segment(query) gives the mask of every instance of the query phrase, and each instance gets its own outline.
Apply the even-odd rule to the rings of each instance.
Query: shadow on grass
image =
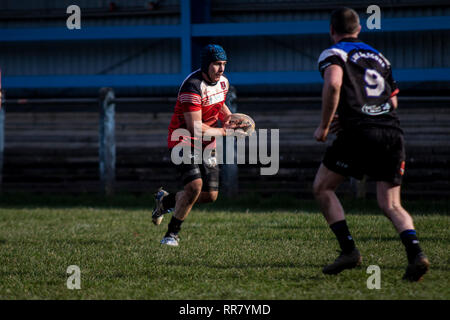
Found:
[[[27,193],[11,193],[3,192],[0,196],[0,208],[82,208],[86,207],[101,208],[115,208],[131,210],[148,210],[154,208],[154,194],[139,194],[123,193],[110,197],[106,197],[99,194],[90,193],[78,194],[49,194]],[[298,198],[290,195],[276,194],[270,197],[266,197],[256,194],[244,194],[231,199],[220,196],[216,203],[198,205],[194,207],[200,210],[215,211],[219,210],[256,213],[261,212],[274,212],[283,211],[303,213],[321,213],[315,200],[306,198]],[[450,215],[450,200],[444,200],[428,201],[422,200],[408,201],[404,203],[405,208],[413,214],[439,214]],[[345,196],[340,199],[347,214],[382,214],[375,199],[354,199]]]
[[[8,244],[33,245],[46,243],[44,244],[49,245],[53,245],[73,247],[74,245],[79,246],[86,246],[107,245],[107,244],[114,245],[131,245],[135,243],[134,239],[125,240],[123,239],[118,240],[88,239],[53,239],[39,240],[21,239],[19,240],[3,240],[2,244]]]
[[[207,268],[228,270],[233,269],[245,269],[243,270],[252,269],[265,269],[269,268],[274,269],[295,269],[307,267],[310,268],[322,268],[324,264],[316,263],[307,263],[307,264],[299,262],[270,262],[244,263],[246,264],[238,263],[230,263],[224,264],[210,263],[203,261],[187,262],[185,263],[181,261],[175,263],[171,261],[171,266],[191,267],[195,266],[199,266]]]
[[[389,237],[391,236],[388,236],[384,237],[356,237],[354,241],[361,242],[379,241],[386,242],[401,242],[401,240],[399,236],[395,236]],[[445,241],[448,239],[444,237],[441,237],[419,236],[421,242],[422,241],[427,241],[434,242]]]
[[[388,264],[380,264],[380,268],[383,270],[406,271],[405,270],[405,269],[407,265],[406,259],[405,259],[404,263],[405,264],[400,266]],[[450,271],[450,268],[447,266],[445,266],[433,264],[433,263],[431,260],[430,271],[428,272],[432,272],[433,270],[446,271]]]
[[[265,226],[258,226],[259,229],[267,229],[286,230],[302,230],[302,229],[310,231],[318,230],[322,231],[324,230],[328,230],[328,228],[325,222],[322,226],[301,225],[285,225]]]

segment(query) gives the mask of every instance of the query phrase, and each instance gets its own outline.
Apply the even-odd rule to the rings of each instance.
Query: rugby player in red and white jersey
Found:
[[[223,48],[218,45],[210,44],[203,48],[201,54],[201,68],[188,76],[181,85],[174,111],[169,127],[168,142],[168,147],[171,153],[173,148],[179,144],[189,145],[195,148],[196,137],[204,137],[206,132],[208,136],[224,136],[228,133],[224,127],[218,127],[218,120],[224,122],[231,113],[225,102],[229,86],[228,79],[223,75],[227,61],[227,55]],[[199,165],[193,161],[195,155],[192,151],[189,156],[191,163],[174,164],[179,175],[179,180],[183,185],[183,190],[176,193],[169,193],[161,188],[155,196],[156,205],[152,215],[152,220],[155,225],[160,224],[164,214],[174,211],[167,232],[160,243],[172,246],[178,246],[179,239],[178,234],[184,221],[195,203],[202,203],[213,202],[218,198],[219,176],[219,168],[213,152],[209,159],[203,159]],[[202,139],[202,149],[215,147],[215,143],[208,139]],[[189,134],[178,136],[173,133],[178,129],[186,129]]]

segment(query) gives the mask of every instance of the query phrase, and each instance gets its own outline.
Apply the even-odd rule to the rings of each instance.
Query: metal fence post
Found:
[[[108,196],[114,195],[115,172],[116,156],[115,133],[115,105],[112,101],[115,97],[113,89],[109,88],[101,88],[99,96],[100,117],[99,122],[99,164],[101,188],[101,192]]]
[[[234,148],[234,164],[223,164],[220,176],[221,185],[223,190],[220,192],[225,194],[226,197],[233,197],[237,195],[239,190],[238,179],[238,168],[236,158],[237,160],[237,147],[235,143]],[[233,86],[230,86],[227,96],[226,100],[226,104],[232,113],[237,113],[236,97],[237,99],[236,90]],[[224,139],[223,150],[223,159],[226,160],[226,150],[227,148],[226,143],[226,139]]]

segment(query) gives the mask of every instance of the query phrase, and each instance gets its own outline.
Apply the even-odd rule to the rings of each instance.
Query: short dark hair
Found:
[[[343,7],[333,11],[330,19],[330,23],[334,30],[338,34],[352,34],[358,31],[358,29],[360,22],[359,17],[356,11],[350,8]]]

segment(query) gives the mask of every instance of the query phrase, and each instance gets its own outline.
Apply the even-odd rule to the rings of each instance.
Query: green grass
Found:
[[[22,195],[3,195],[0,200],[0,299],[238,299],[450,299],[450,273],[449,260],[450,244],[448,202],[408,202],[404,205],[413,215],[421,244],[433,265],[422,283],[407,283],[401,280],[406,264],[404,249],[390,222],[380,213],[373,201],[344,201],[344,207],[348,209],[347,220],[364,260],[361,268],[345,271],[337,276],[324,276],[320,269],[337,256],[337,243],[313,201],[288,198],[261,199],[253,195],[233,203],[221,200],[216,204],[196,207],[182,227],[180,247],[162,247],[159,242],[166,230],[168,221],[167,216],[160,227],[152,226],[150,216],[152,200],[149,196],[119,196],[110,200],[93,196],[61,197]],[[369,290],[366,285],[367,278],[366,267],[377,264],[381,269],[381,290]],[[81,268],[81,290],[68,290],[66,269],[71,264]]]

